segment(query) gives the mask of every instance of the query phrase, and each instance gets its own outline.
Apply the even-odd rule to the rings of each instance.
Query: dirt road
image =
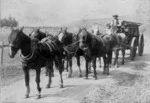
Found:
[[[120,65],[120,67],[118,68],[111,68],[110,70],[110,74],[111,75],[107,76],[102,75],[102,68],[97,67],[98,76],[98,80],[94,80],[93,78],[93,74],[90,74],[89,78],[87,81],[83,76],[82,78],[78,78],[78,72],[76,64],[76,60],[72,67],[76,69],[74,69],[72,78],[67,78],[67,72],[63,73],[64,84],[64,88],[59,88],[59,76],[58,72],[55,71],[55,77],[53,78],[51,88],[47,89],[46,90],[47,77],[44,75],[41,76],[42,98],[38,100],[36,98],[36,93],[37,93],[35,80],[35,76],[30,77],[30,85],[31,89],[30,98],[26,99],[25,100],[24,96],[26,89],[24,83],[24,79],[18,81],[8,86],[5,86],[1,88],[1,94],[0,98],[1,102],[7,102],[28,103],[42,103],[40,102],[47,103],[45,102],[54,103],[82,103],[80,102],[87,103],[126,103],[141,102],[145,103],[146,102],[150,102],[150,97],[149,99],[150,93],[150,53],[148,49],[149,45],[145,50],[144,55],[141,57],[137,55],[134,61],[130,61],[129,58],[129,53],[127,53],[125,61],[125,65]],[[82,74],[84,75],[85,70],[84,61],[83,59],[82,68]]]

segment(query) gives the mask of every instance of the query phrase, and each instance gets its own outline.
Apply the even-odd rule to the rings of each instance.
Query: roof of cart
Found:
[[[123,21],[123,24],[129,26],[129,25],[132,26],[139,26],[143,24],[141,23],[134,22],[128,21]]]

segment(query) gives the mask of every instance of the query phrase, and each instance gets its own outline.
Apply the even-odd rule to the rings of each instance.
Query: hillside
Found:
[[[69,23],[69,22],[76,21],[76,23],[71,24],[73,25],[77,25],[78,27],[78,22],[80,22],[80,24],[85,25],[85,24],[89,25],[94,22],[98,22],[102,23],[108,20],[106,19],[101,21],[99,18],[108,18],[112,16],[110,15],[116,14],[128,16],[129,15],[133,15],[137,14],[136,19],[142,20],[146,20],[149,19],[149,4],[150,6],[149,0],[133,0],[132,2],[125,0],[127,1],[107,0],[100,0],[93,1],[87,0],[80,0],[82,1],[77,0],[73,1],[74,0],[50,0],[52,1],[46,0],[36,0],[1,0],[2,4],[1,11],[2,18],[7,17],[10,15],[14,17],[19,21],[21,27],[22,25],[29,26],[56,26]],[[127,3],[125,2],[132,4],[127,7],[122,4]],[[132,11],[131,14],[127,14],[127,11]],[[133,8],[132,5],[136,5]],[[131,9],[128,10],[129,6]],[[87,21],[89,22],[87,24],[86,20]],[[111,6],[114,5],[116,6]],[[99,19],[94,19],[97,18]]]
[[[104,30],[106,24],[111,22],[113,18],[111,17],[109,18],[104,18],[92,19],[88,19],[84,20],[76,21],[63,25],[65,27],[69,27],[67,28],[72,29],[69,31],[73,31],[71,30],[74,29],[78,30],[78,28],[86,27],[86,28],[90,30],[92,26],[93,25],[98,24],[99,26],[99,30],[102,31]],[[119,19],[123,21],[123,20],[135,22],[138,22],[144,24],[144,28],[143,26],[142,29],[142,30],[147,27],[147,25],[146,23],[145,25],[143,21],[140,21],[136,18],[138,17],[132,16],[133,17],[129,16],[122,16],[118,18],[121,18]]]

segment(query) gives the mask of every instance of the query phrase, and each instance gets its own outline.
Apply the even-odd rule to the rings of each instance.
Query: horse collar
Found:
[[[32,39],[31,41],[31,49],[30,53],[26,56],[22,55],[22,53],[20,54],[21,60],[21,61],[25,63],[26,62],[30,62],[34,60],[37,56],[37,49],[34,49],[38,47],[34,47]],[[36,46],[37,46],[37,45],[36,44]]]

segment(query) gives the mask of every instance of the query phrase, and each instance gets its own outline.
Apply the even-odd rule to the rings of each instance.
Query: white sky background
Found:
[[[25,15],[27,14],[31,17],[33,18],[33,22],[35,16],[43,20],[43,24],[41,25],[47,25],[46,22],[46,21],[50,23],[52,25],[59,25],[74,21],[78,20],[87,19],[103,18],[108,17],[112,17],[113,14],[117,14],[123,16],[131,16],[135,15],[136,7],[137,9],[136,0],[24,0],[25,1],[35,6],[34,9],[30,10],[32,9],[25,8],[18,10],[13,10],[12,12],[12,7],[3,7],[4,13],[2,10],[2,17],[9,16],[9,15],[16,16],[20,21],[23,20],[21,24],[24,25],[26,25],[30,23],[25,24],[25,20],[26,22],[28,21]],[[11,0],[17,2],[23,1],[23,0]],[[37,25],[42,23],[40,21],[36,21]],[[24,15],[24,18],[20,16],[17,15],[22,15],[20,14]],[[25,11],[20,11],[25,9],[26,13],[23,12]],[[5,0],[2,1],[5,2]],[[32,15],[35,14],[37,15]]]

